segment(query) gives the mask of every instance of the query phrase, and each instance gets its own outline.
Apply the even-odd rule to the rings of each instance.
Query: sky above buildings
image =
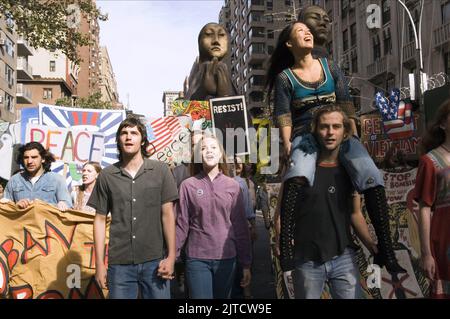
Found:
[[[184,78],[189,74],[192,65],[198,53],[197,37],[201,28],[208,22],[218,22],[219,13],[224,0],[208,0],[186,1],[179,0],[147,1],[97,0],[97,4],[101,11],[108,14],[108,20],[100,23],[100,43],[107,47],[117,82],[120,100],[125,106],[129,103],[131,111],[149,117],[159,117],[163,115],[163,106],[162,99],[163,91],[182,91]]]

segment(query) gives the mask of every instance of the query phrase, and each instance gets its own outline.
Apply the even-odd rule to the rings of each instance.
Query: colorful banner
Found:
[[[54,207],[36,199],[31,206],[23,210],[17,209],[13,203],[0,203],[0,298],[29,299],[61,299],[104,298],[106,292],[102,291],[95,280],[95,260],[93,238],[93,225],[94,215],[84,212],[70,210],[63,213]],[[106,235],[109,236],[109,221],[108,219]]]
[[[104,147],[105,151],[101,163],[102,167],[105,167],[116,162],[117,158],[116,132],[120,124],[126,117],[125,110],[82,109],[43,104],[39,103],[39,124],[53,127],[66,128],[70,128],[78,130],[84,130],[92,132],[98,132],[104,134]]]
[[[48,150],[52,153],[57,161],[62,161],[65,163],[76,163],[81,165],[89,161],[101,162],[104,152],[104,137],[102,133],[98,132],[76,130],[56,127],[52,127],[33,124],[28,124],[27,126],[25,142],[39,142]]]
[[[418,204],[413,200],[416,175],[418,170],[415,168],[398,172],[393,172],[381,171],[384,177],[386,193],[389,209],[390,227],[392,236],[393,244],[397,258],[401,266],[407,270],[407,273],[391,276],[384,267],[381,271],[381,285],[380,294],[383,299],[391,299],[422,298],[428,296],[429,290],[429,284],[420,266],[420,244],[418,226],[418,217],[419,211]],[[374,238],[375,233],[371,224],[369,228],[371,231]],[[367,217],[365,205],[363,206],[363,211]],[[364,249],[367,258],[370,254]],[[369,294],[374,289],[368,289]]]
[[[117,145],[115,139],[117,130],[120,124],[126,117],[125,110],[84,109],[50,105],[39,103],[38,111],[38,123],[34,123],[33,112],[30,111],[28,123],[43,125],[55,128],[67,128],[89,132],[97,134],[103,134],[104,138],[103,143],[104,152],[100,162],[101,166],[106,167],[118,161]],[[80,173],[81,169],[81,165],[77,161],[68,163],[63,161],[57,161],[52,163],[51,170],[64,176],[69,189],[75,184],[79,184],[81,177]]]
[[[199,101],[181,100],[177,100],[172,102],[172,111],[175,116],[186,115],[190,116],[193,122],[201,120],[202,126],[198,128],[204,130],[212,127],[210,107],[208,101]]]
[[[28,124],[40,124],[39,119],[39,108],[37,107],[34,107],[30,108],[23,108],[20,110],[21,114],[20,118],[21,130],[20,144],[25,144],[26,128]]]
[[[2,159],[2,163],[0,166],[0,177],[4,179],[9,180],[12,174],[18,167],[15,162],[14,154],[14,150],[15,146],[20,142],[20,126],[18,123],[12,124],[8,122],[4,122],[0,120],[0,158]]]
[[[417,112],[414,116],[414,126],[416,129],[413,136],[403,139],[392,141],[385,133],[383,127],[383,122],[379,114],[361,115],[361,141],[375,162],[382,162],[385,158],[391,148],[395,148],[398,151],[402,152],[405,157],[405,160],[417,160],[419,156],[419,144],[421,139],[422,129],[420,116]]]

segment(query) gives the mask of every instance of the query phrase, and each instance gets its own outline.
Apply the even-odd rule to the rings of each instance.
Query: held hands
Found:
[[[169,280],[175,279],[174,278],[174,268],[175,258],[167,257],[167,258],[160,261],[158,271],[158,276],[159,276],[164,279]]]
[[[107,269],[103,263],[96,265],[95,279],[98,285],[103,289],[107,289]]]
[[[240,283],[240,286],[244,288],[248,286],[250,284],[251,280],[251,272],[249,268],[244,268],[243,271],[243,277]]]

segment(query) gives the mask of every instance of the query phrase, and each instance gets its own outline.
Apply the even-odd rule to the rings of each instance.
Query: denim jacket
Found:
[[[65,182],[62,176],[52,172],[44,172],[33,186],[26,173],[23,172],[13,175],[6,186],[4,197],[7,199],[17,202],[23,199],[27,199],[31,200],[38,199],[46,202],[55,206],[58,202],[63,201],[71,208],[72,206],[72,201]]]

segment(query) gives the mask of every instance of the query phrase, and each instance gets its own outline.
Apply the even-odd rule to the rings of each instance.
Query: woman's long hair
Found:
[[[268,69],[266,76],[266,88],[268,88],[268,95],[270,96],[274,86],[276,77],[280,73],[285,69],[293,66],[295,62],[294,56],[285,44],[290,40],[290,36],[294,25],[300,22],[296,21],[286,26],[281,32],[278,38],[276,46],[269,60],[269,64]]]
[[[84,194],[86,187],[84,183],[78,187],[77,195],[75,201],[74,209],[77,210],[81,210],[83,205],[83,200]],[[94,161],[88,161],[90,162],[86,162],[83,166],[83,170],[87,165],[92,165],[98,174],[100,173],[102,169],[99,163]]]
[[[198,174],[203,171],[203,162],[196,163],[196,159],[202,159],[201,152],[202,144],[203,140],[207,138],[211,138],[216,140],[219,146],[219,148],[222,154],[222,157],[219,163],[219,169],[224,175],[228,176],[230,175],[229,171],[229,167],[227,163],[227,156],[222,144],[220,142],[215,136],[209,135],[204,134],[194,147],[194,150],[192,156],[190,167],[190,176],[194,176]]]
[[[450,113],[450,99],[444,102],[438,109],[435,118],[434,122],[429,126],[425,135],[422,140],[421,146],[421,150],[422,154],[425,154],[444,143],[446,137],[444,129],[441,127],[447,120]]]

